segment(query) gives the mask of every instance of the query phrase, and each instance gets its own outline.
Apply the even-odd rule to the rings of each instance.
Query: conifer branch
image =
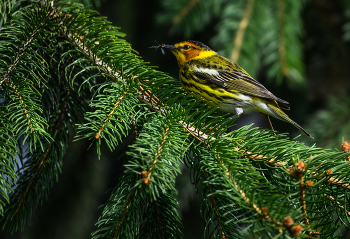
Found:
[[[304,177],[301,177],[299,182],[300,198],[301,209],[303,214],[304,214],[304,221],[305,225],[309,227],[309,220],[307,215],[307,211],[305,199],[305,192]]]
[[[116,231],[113,237],[113,239],[117,238],[119,232],[121,227],[122,221],[123,223],[124,217],[125,217],[130,204],[134,197],[136,191],[136,187],[135,186],[132,190],[132,191],[128,198],[127,203],[124,207],[123,213],[121,218],[118,224],[117,230]]]
[[[329,177],[331,178],[328,178],[325,182],[336,186],[339,187],[349,190],[350,190],[350,184],[348,183],[343,183],[345,182],[341,180],[333,177]],[[329,170],[331,171],[327,173],[331,173],[332,170]]]
[[[172,21],[174,25],[175,25],[179,24],[182,20],[188,13],[191,9],[197,5],[200,0],[189,0],[189,1],[181,10],[178,15],[175,16]]]
[[[244,36],[246,29],[248,26],[255,0],[248,0],[247,3],[243,16],[239,24],[234,41],[233,49],[231,55],[230,59],[234,62],[237,62],[239,58],[240,50],[243,42]]]
[[[43,157],[42,157],[38,166],[27,187],[25,192],[21,198],[21,199],[14,214],[14,216],[17,214],[21,207],[23,202],[27,195],[30,190],[31,186],[32,186],[34,181],[39,173],[40,170],[43,165],[47,160],[48,155],[54,142],[55,141],[51,141],[51,142],[45,151],[45,153]]]
[[[221,237],[222,239],[226,239],[225,233],[221,224],[220,215],[219,215],[216,201],[214,195],[212,194],[211,197],[212,202],[214,206],[214,213],[216,217],[221,233]],[[208,187],[211,192],[211,193],[214,193],[214,191],[209,184]],[[205,173],[206,178],[210,178],[209,177],[208,173],[204,170],[204,175]]]
[[[23,99],[22,97],[14,85],[8,81],[6,81],[9,86],[14,90],[17,95],[24,112],[26,119],[27,117],[28,124],[31,130],[31,134],[32,132],[34,135],[35,131],[32,123],[27,109]]]
[[[225,234],[224,230],[221,224],[221,218],[219,212],[218,213],[218,208],[217,203],[215,199],[214,191],[210,185],[208,185],[208,187],[211,193],[211,200],[213,204],[214,208],[214,212],[218,225],[220,229],[221,238],[224,239],[226,239],[227,238]],[[207,171],[204,168],[203,170],[204,174],[207,180],[208,178],[209,180],[209,175]],[[200,159],[202,160],[200,156],[196,150],[195,152]],[[205,147],[207,148],[206,145]]]
[[[90,50],[83,42],[84,36],[80,36],[76,33],[73,34],[69,32],[66,26],[62,27],[58,27],[60,34],[65,37],[65,39],[78,49],[92,64],[96,66],[104,73],[110,77],[111,77],[114,82],[121,84],[123,83],[126,84],[126,81],[122,78],[121,74],[113,70],[109,65],[105,63]],[[58,13],[58,15],[62,15],[65,17],[70,17],[70,15],[63,15],[63,13]],[[62,20],[59,24],[63,24]],[[97,41],[96,44],[98,43]]]
[[[9,82],[10,80],[10,74],[13,72],[23,56],[26,52],[28,48],[29,48],[31,44],[35,39],[35,37],[39,30],[39,26],[41,26],[41,24],[38,24],[33,30],[32,34],[29,36],[21,48],[19,48],[19,50],[16,55],[14,60],[10,65],[6,72],[5,72],[3,76],[0,80],[0,87],[5,81]]]
[[[336,206],[340,209],[341,209],[341,211],[345,212],[349,217],[350,215],[350,211],[346,210],[344,206],[342,206],[340,202],[336,201],[336,199],[332,196],[326,194],[324,195],[330,199],[332,204]]]
[[[285,76],[287,76],[289,72],[286,56],[286,37],[284,31],[283,31],[285,27],[285,0],[278,0],[278,8],[279,28],[279,45],[278,49],[279,51],[279,55],[281,66],[282,75]]]
[[[306,171],[306,169],[307,165],[302,161],[298,161],[294,166],[294,170],[293,168],[292,170],[293,166],[289,167],[287,170],[293,178],[299,182],[299,199],[301,207],[301,210],[304,217],[303,220],[306,227],[310,229],[310,223],[308,217],[307,208],[305,198],[305,190],[309,185],[312,186],[313,182],[312,183],[308,182],[304,183],[304,179],[305,173],[310,173]],[[312,233],[309,229],[306,233],[311,236]],[[313,155],[310,155],[310,160],[312,156]]]
[[[164,229],[163,222],[162,223],[160,212],[157,206],[157,201],[153,201],[154,209],[156,216],[157,214],[157,219],[161,229],[162,234],[162,238],[166,238],[164,233]]]
[[[103,123],[99,130],[95,135],[95,139],[99,139],[101,135],[101,133],[104,129],[107,123],[110,119],[118,106],[122,100],[125,96],[127,92],[123,92],[123,94],[119,97],[118,101],[114,104],[114,106],[109,113]]]
[[[149,181],[153,171],[154,167],[156,164],[158,160],[159,156],[162,151],[167,138],[168,137],[169,127],[167,127],[164,133],[162,142],[161,143],[159,146],[154,159],[152,164],[147,174],[147,178],[144,178],[143,181],[144,184],[147,185],[150,183]]]
[[[52,135],[53,136],[51,141],[49,145],[45,151],[45,153],[41,159],[39,164],[28,185],[25,192],[21,198],[21,199],[14,214],[15,215],[17,214],[21,207],[29,191],[32,186],[34,181],[38,175],[42,167],[45,163],[47,163],[48,156],[55,141],[54,139],[57,133],[60,129],[64,119],[64,116],[66,112],[68,105],[68,98],[70,94],[70,91],[67,91],[67,96],[58,119],[58,121]]]
[[[76,33],[73,34],[69,32],[66,26],[62,27],[58,27],[59,31],[66,39],[69,42],[77,48],[91,63],[99,68],[103,73],[107,75],[115,82],[119,84],[127,84],[122,75],[118,72],[112,69],[109,65],[105,63],[84,44],[83,40],[85,36],[80,36]],[[146,104],[151,110],[163,112],[163,110],[159,104],[159,99],[155,96],[152,97],[149,93],[152,93],[149,91],[147,92],[140,84],[138,89],[141,89],[137,91],[137,98],[142,102]],[[54,16],[59,15],[63,18],[68,17],[72,17],[68,14],[64,14],[60,12],[55,14]],[[62,25],[63,21],[61,19],[60,24]],[[98,42],[94,43],[97,44]]]
[[[231,177],[228,169],[223,162],[222,165],[223,166],[225,170],[225,174],[233,185],[237,192],[240,196],[247,204],[251,208],[256,212],[257,212],[260,217],[268,221],[277,226],[283,226],[283,223],[275,220],[271,218],[268,214],[268,211],[266,207],[261,208],[261,209],[255,204],[251,203],[251,201],[246,195],[243,190],[240,189],[237,183],[233,181]]]
[[[197,128],[187,124],[187,123],[183,121],[179,121],[179,122],[185,130],[198,140],[203,143],[209,138],[209,136],[201,131],[197,129]],[[215,137],[210,138],[213,140],[215,140]]]

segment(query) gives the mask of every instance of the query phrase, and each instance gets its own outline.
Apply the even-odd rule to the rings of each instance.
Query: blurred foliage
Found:
[[[319,110],[308,118],[308,124],[306,124],[306,128],[308,128],[309,132],[313,135],[317,144],[319,147],[334,148],[340,149],[340,142],[346,141],[350,141],[350,125],[349,121],[350,117],[350,95],[344,92],[338,95],[333,95],[328,98],[327,104],[325,108],[321,110]],[[310,144],[315,142],[310,140],[307,140]]]
[[[158,13],[157,19],[159,23],[171,25],[170,34],[181,34],[186,38],[190,38],[197,32],[202,31],[206,31],[210,23],[215,20],[215,26],[216,33],[211,37],[210,46],[221,54],[240,64],[246,71],[255,78],[262,66],[266,72],[266,77],[269,81],[280,85],[285,79],[290,87],[296,87],[305,86],[306,83],[302,55],[302,44],[301,39],[303,31],[302,22],[300,15],[304,5],[304,1],[283,0],[277,1],[269,1],[242,0],[228,1],[224,0],[216,1],[197,1],[193,0],[187,1],[181,1],[171,0],[162,2],[164,10]]]

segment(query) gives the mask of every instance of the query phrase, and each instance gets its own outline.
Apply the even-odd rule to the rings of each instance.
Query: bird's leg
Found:
[[[234,113],[236,114],[229,116],[233,119],[237,117],[243,113],[243,109],[240,107],[235,107],[235,112],[237,113]]]
[[[243,109],[240,107],[235,107],[235,112],[237,112],[233,115],[231,115],[229,116],[233,119],[237,117],[243,113]],[[217,129],[224,123],[222,123],[217,125],[213,128]],[[223,135],[222,136],[223,138]]]
[[[269,125],[272,131],[274,131],[274,129],[270,119],[269,115],[265,114],[264,115],[267,119],[269,123]],[[272,134],[277,135],[275,133]]]

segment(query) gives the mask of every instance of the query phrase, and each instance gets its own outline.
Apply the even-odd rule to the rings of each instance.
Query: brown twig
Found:
[[[287,76],[289,72],[289,71],[286,58],[286,38],[285,34],[283,30],[285,29],[285,0],[278,0],[278,7],[279,27],[279,46],[278,51],[279,49],[279,55],[281,66],[282,74],[283,76]]]
[[[21,198],[21,200],[18,205],[16,211],[14,215],[16,215],[21,207],[21,206],[29,191],[34,181],[38,175],[40,170],[44,164],[45,163],[47,163],[48,156],[54,143],[54,141],[53,139],[47,148],[44,155],[41,159],[39,164],[37,168],[28,185],[24,194]],[[68,106],[68,99],[70,92],[69,90],[67,93],[67,97],[63,106],[60,114],[58,118],[58,121],[56,125],[55,130],[53,133],[54,138],[56,137],[57,131],[61,128],[61,124],[62,124],[64,119],[64,115]]]
[[[113,237],[113,239],[117,238],[120,228],[125,216],[126,216],[127,210],[129,207],[129,205],[135,194],[136,190],[136,188],[133,188],[133,189],[130,195],[129,195],[127,203],[124,208],[122,216],[118,224],[118,226],[115,233]]]
[[[228,177],[230,181],[233,185],[237,192],[240,196],[254,211],[258,213],[261,218],[265,218],[264,219],[269,221],[277,226],[283,226],[283,223],[272,219],[268,214],[267,212],[267,208],[264,208],[260,209],[256,204],[252,203],[251,202],[249,198],[246,195],[243,190],[240,189],[237,183],[233,181],[231,177],[227,167],[226,167],[223,162],[222,165],[224,167],[226,176]]]
[[[333,204],[339,208],[349,216],[350,216],[350,212],[347,210],[345,210],[344,206],[343,206],[337,201],[336,200],[334,197],[326,194],[324,195],[329,198],[330,200],[331,198],[331,203]]]
[[[304,214],[304,224],[308,226],[309,228],[309,220],[307,216],[307,212],[305,198],[305,192],[304,177],[301,177],[300,181],[299,182],[299,187],[300,201],[302,213]]]
[[[343,183],[345,182],[339,179],[337,179],[333,177],[329,177],[325,182],[331,184],[336,185],[334,186],[340,187],[345,189],[350,190],[350,184],[348,183]],[[322,179],[321,177],[320,179]]]
[[[166,140],[168,136],[169,131],[169,127],[167,127],[164,133],[163,139],[160,145],[159,146],[156,154],[152,164],[147,174],[147,177],[143,179],[143,183],[147,185],[151,182],[149,181],[153,171],[154,167],[156,164],[158,160],[159,156],[162,151]]]
[[[187,15],[190,10],[198,4],[199,0],[190,0],[181,10],[178,15],[175,16],[172,21],[174,25],[176,25],[181,22],[182,19]]]
[[[164,230],[163,223],[161,219],[161,216],[157,206],[157,201],[155,201],[153,202],[154,206],[154,209],[157,215],[157,219],[160,226],[161,227],[162,237],[163,238],[165,239],[166,238],[164,234]]]
[[[27,187],[25,192],[23,196],[22,196],[20,201],[14,214],[15,215],[16,215],[21,207],[21,206],[29,191],[34,181],[39,173],[40,170],[47,158],[53,144],[53,142],[52,140],[49,146],[46,150],[44,155],[41,159],[39,164]]]
[[[3,82],[7,81],[8,83],[10,80],[10,75],[20,61],[22,57],[30,45],[33,40],[34,40],[34,36],[38,33],[38,27],[34,29],[33,32],[24,43],[22,47],[19,48],[16,56],[14,60],[10,65],[8,69],[3,75],[3,76],[0,80],[0,86],[1,86]],[[38,25],[41,26],[42,26],[42,24]]]
[[[234,62],[237,62],[239,58],[240,50],[243,42],[244,36],[246,29],[248,26],[250,18],[254,4],[255,0],[248,0],[247,4],[245,8],[243,16],[238,26],[237,32],[234,41],[233,51],[232,51],[230,59]]]
[[[32,132],[34,135],[35,131],[31,121],[29,114],[26,108],[26,106],[22,97],[14,85],[8,81],[6,81],[9,86],[11,86],[17,95],[19,99],[21,104],[24,111],[24,113],[28,121],[29,126],[31,130],[31,134]]]
[[[217,205],[214,195],[211,195],[211,199],[214,207],[214,213],[216,217],[218,224],[219,227],[221,232],[221,237],[222,239],[226,239],[225,233],[221,224],[220,216],[218,212]],[[208,185],[208,187],[212,194],[214,192],[210,185]],[[205,173],[206,178],[209,178],[209,174],[204,170],[204,175]]]
[[[99,139],[101,135],[101,133],[105,127],[107,123],[110,119],[118,106],[122,100],[125,96],[127,92],[123,92],[123,94],[122,94],[114,105],[114,106],[107,116],[99,130],[95,135],[95,139]]]

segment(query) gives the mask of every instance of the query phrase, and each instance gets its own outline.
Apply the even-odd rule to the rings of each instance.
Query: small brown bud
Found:
[[[269,214],[268,213],[268,208],[266,207],[262,207],[262,210],[265,215]]]
[[[291,234],[295,237],[299,236],[299,235],[302,231],[303,229],[301,225],[297,225],[290,228],[290,230]]]
[[[307,181],[305,183],[306,186],[310,187],[314,186],[314,182],[311,180]]]
[[[304,172],[305,170],[305,163],[303,161],[299,161],[299,162],[295,164],[295,169],[299,172]]]
[[[285,217],[283,221],[283,225],[286,227],[290,227],[294,222],[292,218],[290,216],[286,216],[288,217]]]
[[[350,152],[350,143],[346,141],[344,141],[341,145],[342,151],[346,153]],[[350,155],[347,155],[347,161],[350,161]]]
[[[280,227],[280,229],[278,229],[278,233],[281,233],[279,234],[283,233],[283,231]]]
[[[99,139],[100,138],[100,134],[98,133],[96,133],[94,137],[95,139]]]
[[[341,145],[342,151],[345,152],[345,153],[350,152],[350,143],[346,141],[344,141]]]
[[[141,173],[141,176],[144,178],[148,177],[147,176],[147,172],[143,170]]]
[[[143,180],[143,184],[147,185],[151,184],[150,183],[148,178],[144,178]]]
[[[326,171],[326,174],[332,174],[332,170],[330,169]]]
[[[294,176],[295,174],[296,176],[296,173],[293,169],[289,168],[287,168],[286,171],[290,174]]]

